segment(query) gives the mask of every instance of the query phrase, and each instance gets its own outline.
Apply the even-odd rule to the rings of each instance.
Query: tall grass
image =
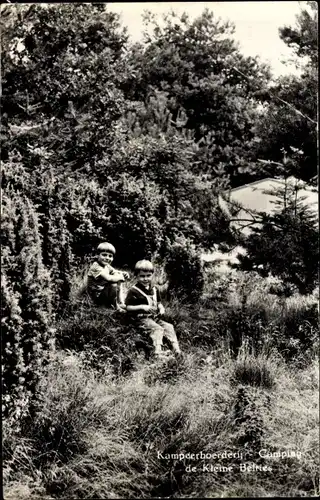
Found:
[[[59,353],[43,383],[43,398],[35,418],[24,430],[24,437],[18,452],[8,429],[4,435],[6,483],[5,498],[13,498],[18,490],[21,500],[42,491],[44,498],[131,498],[201,496],[227,496],[238,491],[244,494],[255,492],[268,497],[271,493],[287,496],[313,494],[316,490],[317,468],[316,456],[318,429],[315,391],[317,382],[314,364],[298,376],[282,362],[266,355],[255,359],[245,347],[235,359],[221,351],[205,358],[202,351],[187,354],[183,363],[175,368],[171,374],[172,366],[141,363],[137,362],[130,378],[114,377],[110,366],[102,375],[84,365],[79,355]],[[187,464],[202,467],[202,460],[159,460],[157,453],[213,452],[227,450],[248,450],[247,441],[253,450],[252,432],[259,440],[259,446],[271,449],[291,449],[303,451],[301,460],[274,461],[274,474],[260,474],[256,482],[253,477],[236,471],[219,475],[207,473],[189,474],[184,471]],[[238,403],[240,387],[245,387],[246,412],[242,410],[242,420],[238,421],[234,408]],[[223,465],[230,465],[234,459],[223,460]]]
[[[181,362],[171,358],[157,362],[138,352],[140,343],[146,342],[117,313],[93,307],[87,300],[74,299],[65,315],[56,326],[58,344],[62,350],[56,352],[41,383],[39,400],[32,419],[25,418],[21,436],[17,436],[5,420],[3,434],[5,498],[23,500],[41,498],[45,500],[70,498],[81,499],[183,497],[278,496],[310,496],[318,494],[318,408],[319,372],[314,349],[315,324],[314,299],[307,297],[303,303],[298,297],[286,299],[259,294],[255,283],[244,283],[238,289],[230,286],[221,300],[211,308],[202,301],[196,306],[172,300],[166,302],[167,319],[174,324],[185,356]],[[163,459],[157,454],[211,453],[225,450],[242,452],[245,461],[272,466],[272,471],[243,474],[239,469],[240,459],[224,458],[219,463],[225,466],[234,466],[233,472],[213,473],[202,471],[203,459]],[[259,449],[300,451],[301,457],[262,459],[259,455]],[[197,467],[197,473],[185,472],[188,465]],[[294,350],[289,344],[297,338],[300,343]]]

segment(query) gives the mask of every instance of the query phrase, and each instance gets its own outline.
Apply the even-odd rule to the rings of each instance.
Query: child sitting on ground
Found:
[[[135,270],[137,281],[136,285],[132,286],[129,290],[125,301],[127,312],[138,327],[150,335],[153,343],[155,357],[162,355],[162,342],[164,336],[171,342],[174,353],[180,356],[181,352],[173,325],[162,320],[158,316],[163,316],[165,312],[164,306],[162,305],[158,288],[151,285],[154,272],[153,264],[147,260],[141,260],[136,263]]]
[[[96,305],[107,307],[113,307],[119,310],[125,310],[124,300],[122,287],[122,283],[129,278],[128,273],[115,270],[111,265],[116,251],[114,246],[108,242],[100,243],[97,249],[98,253],[97,260],[90,266],[87,277],[87,290],[89,295]]]

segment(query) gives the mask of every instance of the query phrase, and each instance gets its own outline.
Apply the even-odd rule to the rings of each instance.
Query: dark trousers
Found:
[[[91,297],[95,304],[99,306],[108,307],[116,307],[117,305],[118,293],[118,284],[116,283],[108,283],[100,293],[99,295],[94,294],[90,294]]]

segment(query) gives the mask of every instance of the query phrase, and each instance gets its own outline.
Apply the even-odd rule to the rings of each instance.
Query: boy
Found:
[[[149,261],[145,260],[141,260],[136,263],[135,268],[135,272],[137,279],[137,284],[129,289],[126,299],[126,308],[132,319],[134,319],[137,325],[149,334],[153,343],[155,356],[158,357],[162,352],[162,340],[165,336],[171,343],[175,354],[182,355],[173,325],[157,318],[163,316],[165,312],[164,306],[162,305],[158,288],[151,286],[154,270],[153,264]]]
[[[88,273],[87,289],[90,297],[92,298],[96,305],[108,307],[114,307],[121,310],[125,308],[124,303],[121,284],[129,277],[127,273],[115,270],[111,265],[116,251],[114,246],[107,242],[105,242],[98,245],[98,258],[90,267]]]

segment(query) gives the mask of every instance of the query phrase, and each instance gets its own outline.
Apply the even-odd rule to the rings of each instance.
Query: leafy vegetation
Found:
[[[304,197],[298,196],[301,188],[297,182],[286,181],[283,187],[272,190],[270,194],[274,197],[274,202],[277,206],[273,214],[260,213],[260,222],[258,226],[254,226],[252,232],[242,243],[247,251],[246,256],[240,256],[240,261],[244,269],[260,268],[264,275],[272,274],[282,279],[284,293],[291,294],[294,288],[302,294],[312,293],[318,282],[318,271],[319,253],[317,220],[313,209],[304,204]]]
[[[275,215],[262,215],[262,225],[245,240],[232,230],[230,219],[220,202],[225,190],[271,175],[291,176],[311,182],[316,172],[316,80],[317,62],[315,2],[307,2],[294,28],[282,27],[279,34],[301,60],[302,74],[274,81],[269,67],[257,58],[244,57],[232,37],[233,27],[206,10],[196,20],[169,14],[162,23],[146,14],[144,41],[131,45],[117,15],[106,4],[29,4],[4,6],[1,11],[2,140],[2,360],[4,473],[6,499],[27,499],[210,496],[316,495],[316,365],[318,317],[314,290],[317,280],[318,249],[315,224],[306,209],[289,196]],[[154,259],[166,309],[166,319],[174,324],[185,356],[180,363],[171,358],[158,365],[150,357],[150,342],[132,330],[118,313],[94,307],[79,290],[84,272],[100,240],[111,240],[117,250],[115,264],[131,271],[137,259]],[[169,453],[241,449],[255,454],[260,447],[276,448],[281,441],[286,449],[302,450],[302,458],[279,462],[275,473],[262,476],[259,484],[238,472],[221,476],[185,473],[188,461],[163,462],[156,458],[156,450]],[[199,254],[222,242],[227,248],[242,243],[248,250],[239,268],[221,277],[217,269],[204,270]],[[255,272],[263,264],[264,277]]]
[[[258,126],[257,134],[264,139],[258,144],[257,155],[261,158],[281,163],[282,155],[282,148],[288,153],[288,159],[285,172],[306,181],[312,180],[316,183],[317,170],[316,166],[317,150],[317,83],[318,61],[318,4],[313,1],[308,1],[298,16],[294,27],[285,26],[279,29],[280,38],[290,47],[294,49],[294,61],[300,74],[279,77],[275,83],[267,91],[262,99],[266,106],[265,111]],[[283,169],[275,163],[268,168],[271,175],[283,175]],[[302,151],[298,162],[289,160],[293,156],[291,147]]]

